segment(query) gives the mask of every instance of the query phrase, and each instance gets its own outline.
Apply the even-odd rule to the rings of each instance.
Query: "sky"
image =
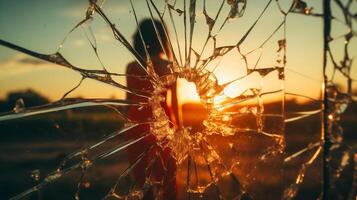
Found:
[[[85,12],[88,4],[87,0],[61,0],[57,1],[37,0],[32,1],[22,0],[0,0],[0,39],[19,45],[34,51],[47,54],[54,53],[69,30],[84,18]],[[287,45],[287,63],[285,87],[287,91],[319,98],[321,85],[322,71],[322,20],[315,17],[292,14],[287,17],[286,33]],[[18,52],[0,46],[0,98],[4,98],[9,91],[20,90],[32,88],[53,100],[58,99],[80,81],[81,76],[77,73],[63,67],[36,59]],[[133,56],[117,41],[113,37],[111,31],[99,16],[95,15],[91,25],[98,44],[98,52],[107,70],[118,73],[125,73],[126,65],[134,60]],[[88,69],[102,69],[85,36],[84,29],[80,28],[70,34],[60,51],[68,61],[74,65]],[[248,2],[246,11],[243,17],[229,21],[217,37],[217,46],[231,45],[236,43],[250,27],[268,2],[267,0],[252,0]],[[247,52],[258,48],[262,42],[271,34],[283,18],[274,0],[241,47],[242,52]],[[134,17],[129,2],[125,0],[119,1],[107,0],[103,7],[104,11],[128,40],[131,41],[136,28]],[[116,88],[87,79],[71,96],[79,96],[89,98],[125,98],[125,93]],[[223,83],[238,77],[245,73],[243,60],[238,56],[237,52],[232,52],[222,58],[221,62],[215,73],[219,82]],[[253,66],[261,51],[262,57],[257,67],[273,66],[277,57],[278,40],[283,38],[283,29],[281,29],[261,48],[248,56],[249,65]],[[193,49],[201,48],[207,33],[207,28],[203,14],[198,13],[195,31],[193,35]],[[255,74],[232,85],[231,89],[237,93],[248,87],[254,87],[261,83]],[[263,89],[267,91],[283,87],[275,74],[265,77]],[[144,0],[134,1],[134,7],[140,19],[150,16]],[[178,27],[180,45],[184,43],[183,34],[182,17],[175,16],[175,22]],[[218,1],[207,1],[208,14],[213,17],[219,5]],[[321,14],[321,1],[314,0],[307,0],[308,5],[314,7],[313,11]],[[346,29],[336,24],[337,30],[331,34],[338,35],[345,33]],[[174,39],[173,30],[168,17],[166,23],[170,30],[170,38]],[[221,23],[229,10],[226,4],[222,16],[217,23]],[[351,52],[357,52],[356,40],[354,38]],[[281,1],[283,7],[287,8],[291,1]],[[212,50],[212,43],[209,43],[205,56]],[[118,80],[125,84],[125,79]],[[185,89],[180,92],[185,94]]]

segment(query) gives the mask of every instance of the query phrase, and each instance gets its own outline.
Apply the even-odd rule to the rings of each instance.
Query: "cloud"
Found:
[[[19,63],[34,65],[40,65],[46,62],[44,62],[44,61],[30,57],[26,57],[16,56],[18,57],[14,59],[16,59],[15,61]],[[21,55],[23,54],[19,54],[17,55]]]
[[[4,60],[0,60],[0,70],[1,68],[0,78],[10,77],[11,76],[18,75],[31,72],[34,72],[34,70],[40,70],[49,69],[55,66],[54,65],[54,64],[31,57],[24,54],[18,53],[11,57]]]

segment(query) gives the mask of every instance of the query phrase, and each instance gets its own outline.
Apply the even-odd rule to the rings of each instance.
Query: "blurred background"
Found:
[[[239,95],[248,88],[260,87],[263,81],[262,91],[267,92],[282,89],[281,93],[264,96],[264,114],[286,114],[286,118],[297,117],[296,112],[315,111],[321,109],[321,100],[323,53],[323,25],[322,18],[300,13],[291,13],[287,16],[285,27],[277,29],[284,19],[280,9],[286,11],[293,1],[280,1],[280,8],[276,2],[271,2],[240,48],[241,52],[247,55],[248,66],[260,68],[275,66],[278,58],[278,41],[286,38],[286,53],[285,80],[281,80],[275,72],[263,77],[255,73],[235,82],[224,91],[227,96],[234,97]],[[109,108],[102,105],[88,108],[78,108],[0,122],[0,199],[8,199],[38,184],[49,174],[55,170],[67,155],[94,143],[125,126],[125,119]],[[112,31],[98,14],[94,14],[92,20],[67,35],[70,30],[85,17],[89,2],[85,0],[72,1],[68,0],[52,1],[0,0],[0,39],[43,54],[52,54],[58,50],[71,64],[84,69],[102,69],[102,63],[109,72],[124,74],[128,64],[134,61],[134,57],[113,36]],[[260,160],[259,155],[275,144],[271,140],[259,135],[247,135],[241,134],[230,137],[210,138],[215,143],[215,147],[224,162],[236,162],[232,170],[254,199],[280,199],[287,187],[295,181],[302,164],[308,161],[315,152],[313,148],[292,161],[284,164],[284,158],[319,141],[321,133],[321,115],[318,113],[300,120],[284,124],[284,118],[266,119],[266,131],[284,136],[285,140],[284,153],[267,160]],[[77,85],[82,78],[80,74],[70,69],[53,64],[4,47],[0,45],[0,113],[12,111],[18,99],[22,98],[26,108],[43,105],[60,100],[63,95]],[[129,164],[125,150],[120,152],[96,164],[85,173],[80,195],[82,199],[99,199],[105,196],[117,178]],[[235,45],[252,25],[270,1],[248,1],[246,9],[242,17],[228,21],[220,31],[218,26],[213,29],[214,33],[219,33],[216,38],[216,46]],[[209,115],[201,103],[193,85],[183,81],[178,84],[177,92],[183,115],[184,124],[193,126],[202,122]],[[128,41],[132,42],[132,37],[137,28],[130,1],[119,1],[107,0],[102,8],[107,15]],[[25,199],[69,199],[74,197],[81,179],[81,169],[72,171],[61,179],[26,197]],[[243,57],[235,51],[231,51],[209,67],[217,78],[219,84],[223,84],[247,74]],[[89,98],[126,99],[126,92],[109,85],[86,78],[81,85],[66,97],[71,98]],[[296,199],[317,199],[321,191],[321,159],[317,158],[313,165],[309,166]],[[357,104],[352,100],[341,120],[344,132],[344,140],[353,147],[357,139],[354,133],[357,129]],[[203,1],[197,0],[196,20],[192,48],[198,50],[202,48],[208,29],[202,7]],[[353,164],[344,169],[342,174],[343,178],[338,184],[338,190],[347,195],[352,187]],[[145,0],[133,2],[139,21],[150,16]],[[174,13],[174,21],[177,27],[178,43],[184,43],[184,27],[181,14]],[[180,193],[184,193],[187,162],[178,167],[177,178]],[[350,31],[341,23],[333,22],[333,39]],[[210,16],[214,16],[219,10],[220,2],[206,1],[207,11]],[[307,0],[308,6],[315,13],[322,13],[322,1]],[[109,142],[102,149],[108,149],[126,141],[126,136],[121,136]],[[337,74],[334,80],[341,91],[346,90],[346,78]],[[334,45],[336,60],[343,58],[343,45],[337,41]],[[87,39],[94,35],[101,64]],[[174,39],[173,22],[168,18],[164,18],[172,41]],[[210,41],[201,56],[208,57],[214,49],[214,42]],[[240,119],[237,126],[251,127],[255,119]],[[349,50],[352,58],[357,50],[356,37],[350,41]],[[217,23],[222,24],[229,10],[229,5],[224,5],[222,10],[223,16],[217,19]],[[155,1],[160,11],[165,10],[165,1]],[[332,8],[336,16],[342,18],[342,14],[333,3]],[[353,78],[357,78],[357,67],[354,62],[351,73]],[[126,86],[126,77],[116,77],[116,81]],[[204,198],[216,198],[209,190]],[[209,178],[202,171],[202,181]],[[355,2],[351,9],[356,11],[357,7]],[[176,55],[180,49],[175,46],[174,51]],[[228,183],[224,183],[227,187],[236,190]],[[331,62],[328,73],[332,74]],[[354,81],[354,96],[357,89]],[[181,6],[182,2],[178,2],[177,7]],[[240,104],[236,109],[244,107]],[[177,198],[184,198],[183,194]]]

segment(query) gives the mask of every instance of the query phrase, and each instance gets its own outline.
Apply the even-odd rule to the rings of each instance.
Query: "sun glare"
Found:
[[[189,82],[185,79],[181,78],[178,78],[177,83],[177,90],[178,104],[181,105],[189,103],[200,103],[200,98],[197,92],[195,84],[191,82]]]

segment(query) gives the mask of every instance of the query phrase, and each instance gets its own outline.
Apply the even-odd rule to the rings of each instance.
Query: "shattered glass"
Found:
[[[289,29],[304,28],[289,26],[289,20],[316,18],[321,23],[325,15],[319,4],[317,8],[302,0],[281,1],[265,0],[258,3],[246,0],[225,0],[217,1],[195,0],[147,0],[123,2],[91,0],[69,8],[79,15],[71,26],[58,27],[53,22],[50,26],[61,30],[56,45],[43,44],[45,51],[7,40],[5,35],[0,34],[0,45],[33,57],[31,62],[45,62],[51,67],[63,67],[66,73],[76,72],[66,78],[66,89],[57,93],[57,100],[36,104],[27,101],[25,97],[20,97],[14,101],[13,107],[0,114],[0,127],[2,131],[0,183],[1,190],[0,197],[10,199],[204,199],[283,199],[323,198],[326,194],[338,199],[356,199],[357,172],[357,155],[352,128],[343,129],[343,115],[353,118],[353,110],[349,111],[349,107],[356,107],[356,79],[353,64],[355,44],[356,0],[335,0],[330,2],[333,7],[331,17],[324,21],[325,26],[333,21],[346,28],[346,33],[325,32],[324,64],[318,67],[320,77],[312,77],[312,72],[302,71],[289,65],[289,58],[299,57],[288,53],[289,44],[294,44],[293,37],[289,41]],[[140,29],[140,21],[145,18],[150,19],[162,53],[159,58],[153,57],[153,49],[144,38],[145,31]],[[322,84],[322,95],[301,94],[290,88],[291,82],[312,81],[320,93]],[[192,91],[198,100],[190,103],[181,99],[191,91],[179,92],[184,83],[193,85]],[[136,29],[138,36],[144,52],[140,52],[131,41],[131,35]],[[303,186],[312,170],[316,175],[311,187]],[[103,85],[103,91],[115,91],[112,97],[98,95]],[[138,73],[128,73],[129,66],[135,66]],[[85,91],[94,92],[87,97],[78,97]],[[322,186],[328,182],[330,186],[328,192]],[[299,99],[306,104],[296,103],[293,99]],[[52,73],[53,82],[59,81]],[[23,60],[31,57],[19,57]],[[161,72],[158,66],[164,66]]]

